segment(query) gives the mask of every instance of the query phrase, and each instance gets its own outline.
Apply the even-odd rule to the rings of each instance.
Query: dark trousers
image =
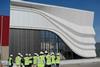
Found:
[[[9,65],[9,67],[13,67],[13,63],[12,65]]]
[[[25,65],[25,67],[29,67],[29,65]]]
[[[51,67],[51,65],[45,65],[45,67]]]
[[[25,65],[25,67],[31,67],[29,65]]]
[[[30,62],[29,67],[32,67],[32,63],[31,64]]]
[[[56,64],[56,67],[59,67],[59,64]]]

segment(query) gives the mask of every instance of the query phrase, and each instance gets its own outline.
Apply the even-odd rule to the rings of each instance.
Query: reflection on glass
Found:
[[[24,53],[29,53],[33,54],[35,52],[39,53],[42,49],[42,51],[48,50],[49,52],[53,51],[55,53],[60,52],[61,56],[61,59],[75,59],[82,58],[80,57],[74,53],[73,52],[67,45],[68,44],[65,44],[61,38],[56,34],[50,31],[44,30],[39,30],[25,29],[10,29],[10,48],[9,46],[10,50],[9,50],[11,55],[12,53],[15,57],[19,51],[20,52],[24,55],[26,54]]]

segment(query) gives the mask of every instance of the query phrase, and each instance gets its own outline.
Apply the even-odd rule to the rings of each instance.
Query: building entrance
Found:
[[[42,49],[42,51],[48,50],[49,52],[53,52],[52,51],[56,53],[56,52],[60,52],[61,54],[61,59],[73,59],[77,58],[75,59],[82,58],[80,57],[71,51],[72,50],[68,48],[68,47],[62,40],[59,36],[54,33],[50,31],[42,30],[25,29],[11,28],[10,31],[10,40],[9,53],[14,55],[14,58],[19,52],[22,53],[24,56],[26,53],[30,54],[30,52],[33,56],[34,52],[35,52],[39,53]]]

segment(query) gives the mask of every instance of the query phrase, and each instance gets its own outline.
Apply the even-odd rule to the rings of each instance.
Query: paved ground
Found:
[[[100,62],[95,62],[97,63],[85,63],[81,64],[83,63],[79,64],[64,64],[59,66],[62,67],[100,67]]]
[[[100,63],[86,63],[82,64],[68,64],[60,65],[60,67],[100,67]],[[5,67],[9,67],[7,66],[2,66]],[[16,67],[15,65],[14,67]],[[0,65],[0,67],[1,67],[1,66]]]
[[[100,67],[100,58],[94,58],[90,59],[85,59],[73,60],[67,60],[61,61],[60,67]]]
[[[100,58],[93,58],[91,59],[85,59],[73,60],[65,60],[61,61],[60,66],[61,67],[100,67]],[[9,67],[7,66],[2,66],[5,67]],[[17,66],[12,66],[15,67]],[[2,67],[1,65],[0,67]]]

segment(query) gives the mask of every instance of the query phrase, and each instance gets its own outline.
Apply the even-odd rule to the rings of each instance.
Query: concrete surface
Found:
[[[100,67],[100,62],[95,62],[97,63],[89,63],[77,64],[68,64],[60,65],[60,67]]]
[[[100,67],[100,58],[93,58],[91,59],[85,59],[73,60],[65,60],[61,61],[60,66],[61,67]]]
[[[100,62],[98,63],[89,63],[85,64],[87,63],[83,64],[68,64],[60,65],[60,67],[100,67]],[[9,67],[7,66],[2,66],[5,67]],[[15,67],[17,66],[12,66]],[[1,66],[0,65],[0,67],[1,67]]]
[[[93,58],[91,59],[82,59],[70,60],[65,60],[61,61],[60,66],[61,67],[100,67],[100,58]],[[15,63],[13,67],[16,67]],[[2,67],[9,67],[5,65],[5,66]],[[0,65],[0,67],[1,67],[1,66]]]

